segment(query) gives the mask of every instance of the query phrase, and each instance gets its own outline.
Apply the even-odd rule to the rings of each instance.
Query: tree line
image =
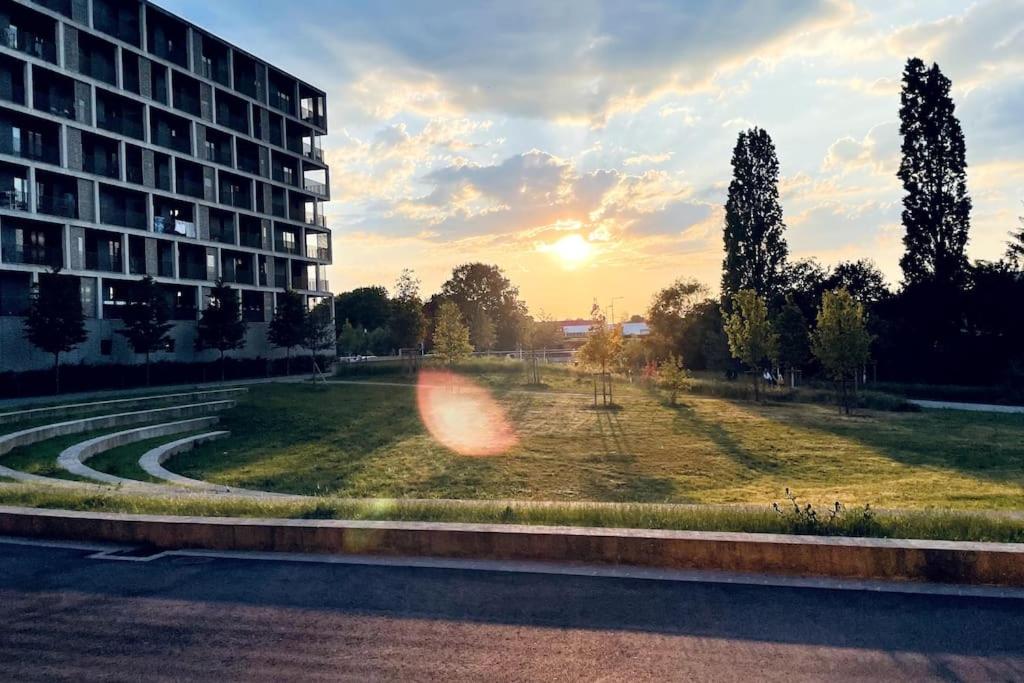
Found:
[[[911,57],[903,71],[900,107],[901,160],[897,175],[903,186],[904,252],[900,260],[902,283],[892,290],[871,260],[845,261],[830,269],[813,259],[790,261],[778,188],[779,166],[774,144],[766,131],[757,127],[740,133],[732,156],[732,178],[725,207],[724,256],[720,299],[711,298],[702,283],[684,277],[655,295],[648,315],[658,357],[683,357],[690,368],[734,371],[739,360],[756,379],[767,368],[824,375],[844,384],[853,380],[853,367],[864,369],[869,357],[886,379],[897,381],[984,384],[1024,380],[1024,307],[1015,304],[1024,300],[1024,224],[1010,235],[1005,254],[1000,260],[970,262],[966,255],[972,205],[966,182],[966,143],[950,92],[951,83],[938,66]],[[735,334],[745,322],[764,314],[760,343],[737,344]],[[835,336],[859,319],[856,339]],[[842,359],[836,356],[836,348],[846,348]]]
[[[77,277],[62,274],[58,272],[42,273],[33,289],[24,323],[24,335],[31,344],[53,356],[54,391],[60,393],[61,355],[72,351],[88,339]],[[120,313],[122,327],[117,330],[136,354],[144,356],[145,382],[149,385],[152,354],[169,349],[172,345],[170,308],[160,287],[152,277],[145,276],[129,286],[125,304]],[[279,295],[273,318],[267,328],[268,344],[286,351],[286,371],[289,375],[291,352],[297,348],[305,348],[315,355],[330,350],[332,354],[335,340],[331,301],[325,300],[308,310],[302,295],[290,289]],[[225,379],[225,361],[227,352],[244,347],[249,326],[243,317],[238,290],[218,279],[210,290],[207,305],[199,314],[194,345],[196,351],[213,350],[218,351],[221,379]]]

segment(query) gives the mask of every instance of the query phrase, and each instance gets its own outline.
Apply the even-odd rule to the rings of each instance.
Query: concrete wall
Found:
[[[62,511],[0,507],[0,534],[155,545],[167,549],[192,548],[285,552],[310,552],[409,557],[430,557],[510,561],[544,561],[619,565],[688,570],[710,570],[844,578],[937,581],[1024,587],[1024,544],[951,542],[653,530],[438,523],[184,517]]]

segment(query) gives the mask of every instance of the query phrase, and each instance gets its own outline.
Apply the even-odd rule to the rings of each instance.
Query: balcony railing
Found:
[[[307,224],[326,228],[326,220],[324,215],[319,213],[306,213],[303,217],[303,222]]]
[[[2,251],[3,261],[7,263],[30,265],[40,265],[52,267],[61,267],[63,263],[62,250],[58,247],[48,247],[33,245],[22,245],[13,244],[3,246]]]
[[[294,111],[292,103],[292,99],[285,94],[279,91],[273,91],[269,98],[269,105],[277,110],[285,112],[293,115]]]
[[[307,178],[304,178],[303,185],[304,189],[322,197],[327,197],[327,184]]]
[[[286,273],[281,271],[275,271],[274,282],[274,286],[280,288],[287,288],[288,279]]]
[[[321,292],[329,292],[329,284],[328,280],[324,279],[316,279],[316,291]]]
[[[11,25],[0,31],[0,38],[4,46],[52,63],[56,63],[56,45],[54,41],[28,31],[22,30],[16,26]]]
[[[295,254],[299,254],[298,243],[286,243],[278,239],[275,243],[275,251],[283,253]]]
[[[70,218],[77,218],[77,200],[72,197],[57,197],[50,195],[40,194],[37,200],[37,211],[41,213]]]
[[[197,238],[198,235],[195,223],[187,221],[180,220],[157,216],[153,220],[153,226],[154,232],[165,234],[174,234],[192,238]]]
[[[324,153],[322,148],[306,142],[304,142],[302,148],[303,155],[316,161],[322,162],[324,158]]]
[[[207,280],[207,273],[205,263],[201,262],[186,260],[180,261],[179,277],[186,279],[199,280]]]
[[[87,250],[85,254],[85,266],[87,270],[101,271],[106,272],[122,272],[123,266],[120,256],[112,256],[109,251],[91,250]]]
[[[28,211],[30,199],[28,192],[21,190],[9,190],[0,192],[0,209],[14,210],[19,211]]]

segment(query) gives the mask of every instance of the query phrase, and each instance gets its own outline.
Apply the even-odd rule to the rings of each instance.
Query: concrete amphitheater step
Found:
[[[160,445],[143,454],[139,461],[140,467],[150,475],[171,484],[213,493],[227,493],[245,496],[276,498],[296,498],[300,496],[232,487],[182,476],[168,470],[161,465],[171,457],[206,443],[229,436],[229,431],[216,431],[208,433],[190,436]]]
[[[153,485],[147,482],[124,478],[101,472],[87,466],[85,461],[98,454],[120,446],[152,438],[171,435],[208,428],[216,424],[221,419],[215,415],[179,421],[157,424],[103,435],[72,445],[60,453],[57,462],[60,467],[71,473],[84,478],[104,483],[132,487],[138,485]]]
[[[222,399],[246,393],[249,389],[242,387],[174,393],[97,401],[66,404],[26,409],[0,413],[0,425],[32,420],[69,417],[100,410],[120,410],[145,407],[152,404],[169,402],[177,405]]]
[[[31,445],[50,438],[108,428],[157,422],[161,420],[184,419],[209,415],[234,407],[237,403],[233,400],[218,400],[207,402],[83,418],[29,428],[0,436],[0,456],[5,455],[15,448]],[[29,474],[0,465],[0,477],[12,479],[19,481],[62,485],[70,483],[60,479]]]

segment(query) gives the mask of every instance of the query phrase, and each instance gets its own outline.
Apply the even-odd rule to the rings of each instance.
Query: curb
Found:
[[[153,545],[163,549],[190,549],[364,555],[512,561],[566,562],[686,570],[706,570],[793,576],[920,581],[1024,587],[1024,544],[849,538],[713,532],[445,523],[187,517],[48,510],[0,506],[0,535]]]

